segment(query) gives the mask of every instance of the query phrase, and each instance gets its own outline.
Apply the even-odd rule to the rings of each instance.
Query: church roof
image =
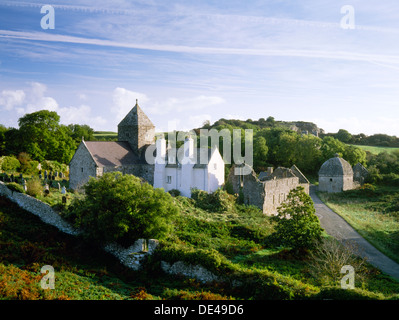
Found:
[[[143,162],[133,151],[130,146],[128,142],[101,141],[84,141],[85,145],[92,156],[98,167],[106,167],[110,166],[112,167],[123,166],[142,163]]]
[[[136,99],[136,104],[131,110],[118,125],[118,127],[121,126],[129,126],[133,125],[137,126],[139,125],[145,127],[154,127],[154,125],[148,117],[139,106],[137,101]]]
[[[324,162],[319,171],[319,175],[326,176],[336,176],[353,175],[353,170],[350,164],[345,160],[337,155],[336,156]]]

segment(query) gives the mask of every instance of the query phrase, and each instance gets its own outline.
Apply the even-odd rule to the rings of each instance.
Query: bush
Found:
[[[276,229],[275,237],[281,241],[281,244],[292,248],[296,250],[303,249],[311,249],[317,242],[321,240],[322,229],[318,218],[315,213],[315,210],[312,199],[304,191],[304,187],[298,187],[295,189],[291,190],[287,197],[287,199],[278,209],[278,214],[271,219],[276,222],[275,231]]]
[[[10,190],[22,193],[25,193],[24,187],[19,184],[14,182],[10,182],[12,183],[8,183],[7,186]]]
[[[181,192],[180,191],[176,189],[171,189],[173,190],[167,191],[174,197],[180,196]]]
[[[236,197],[228,193],[224,190],[220,189],[217,190],[212,193],[207,193],[206,191],[195,189],[191,189],[191,197],[195,202],[196,206],[201,209],[213,212],[218,212],[235,211],[235,207]]]
[[[1,169],[7,172],[13,172],[17,171],[20,167],[21,165],[17,158],[16,158],[13,156],[6,156],[3,158],[2,165]]]
[[[31,196],[36,197],[43,194],[43,188],[42,183],[39,178],[35,178],[27,181],[27,191],[25,192]]]
[[[361,281],[365,281],[365,273],[361,273],[366,260],[354,256],[358,250],[355,244],[347,242],[345,246],[333,238],[326,238],[316,246],[316,247],[311,253],[308,262],[310,275],[311,274],[320,285],[327,285],[329,284],[338,285],[343,276],[341,272],[341,268],[346,265],[349,265],[353,267],[355,271],[356,280]]]
[[[76,227],[83,229],[85,237],[98,241],[102,243],[116,241],[123,245],[128,245],[140,238],[161,238],[168,235],[172,231],[173,225],[172,220],[179,210],[175,205],[172,196],[161,189],[156,189],[132,175],[123,175],[117,171],[112,173],[106,173],[98,179],[92,178],[84,187],[85,195],[84,199],[77,199],[71,204],[67,218],[73,221]]]

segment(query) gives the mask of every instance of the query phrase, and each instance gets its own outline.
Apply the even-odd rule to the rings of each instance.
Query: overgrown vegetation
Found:
[[[94,243],[62,234],[52,227],[45,225],[35,217],[25,212],[4,198],[0,198],[0,250],[2,274],[0,280],[2,289],[0,296],[4,299],[225,299],[316,299],[324,298],[343,299],[399,299],[399,284],[365,263],[357,273],[366,275],[358,280],[355,290],[348,292],[337,287],[337,279],[320,274],[311,273],[311,261],[317,261],[310,254],[297,253],[289,247],[283,247],[275,234],[276,221],[266,216],[258,208],[238,205],[235,198],[221,190],[212,195],[207,195],[201,191],[195,191],[196,196],[192,199],[179,196],[169,198],[180,211],[169,221],[173,228],[163,240],[153,256],[148,259],[142,271],[137,273],[121,266],[114,258],[105,253]],[[164,274],[160,267],[161,261],[173,262],[180,261],[195,265],[201,265],[219,277],[220,281],[209,284],[202,284],[195,280]],[[41,265],[53,265],[56,272],[56,290],[45,291],[38,288]],[[205,206],[208,196],[213,204]]]

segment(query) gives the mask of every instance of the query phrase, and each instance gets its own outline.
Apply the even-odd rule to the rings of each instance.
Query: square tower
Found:
[[[136,105],[132,109],[118,125],[118,141],[125,141],[129,143],[132,149],[137,155],[141,155],[145,148],[147,146],[155,143],[155,127],[151,121],[138,105],[138,101],[136,99]]]

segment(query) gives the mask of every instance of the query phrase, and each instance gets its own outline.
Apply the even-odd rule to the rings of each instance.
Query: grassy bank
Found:
[[[318,193],[321,200],[329,206],[333,210],[344,218],[354,229],[379,250],[392,259],[399,263],[399,188],[385,186],[367,187],[362,190],[352,190],[334,194],[322,193]]]
[[[356,289],[348,291],[339,288],[336,280],[312,275],[310,269],[312,258],[306,254],[295,254],[287,248],[280,247],[273,235],[274,230],[273,223],[256,208],[237,205],[230,197],[214,202],[204,199],[194,200],[176,196],[175,200],[182,212],[174,222],[174,231],[168,239],[161,241],[161,245],[147,262],[143,270],[138,273],[124,267],[113,257],[94,245],[59,232],[4,198],[0,198],[0,299],[122,299],[326,299],[399,299],[399,283],[384,275],[370,265],[359,271],[364,277],[356,280]],[[163,274],[160,268],[160,261],[182,261],[203,266],[225,280],[208,284],[202,284],[193,279]],[[45,265],[52,265],[56,273],[55,290],[45,291],[40,288],[40,268]]]

